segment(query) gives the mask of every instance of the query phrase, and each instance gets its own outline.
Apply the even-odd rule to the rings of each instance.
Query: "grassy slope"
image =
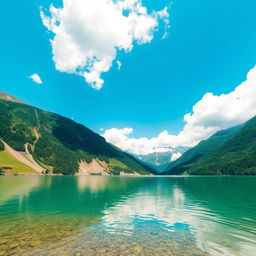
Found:
[[[30,167],[22,163],[15,158],[8,152],[4,151],[0,151],[0,167],[11,167],[14,169],[10,170],[6,170],[6,172],[11,173],[38,173]]]

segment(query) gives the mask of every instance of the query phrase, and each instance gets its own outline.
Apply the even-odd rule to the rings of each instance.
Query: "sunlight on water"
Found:
[[[235,256],[253,255],[256,250],[256,201],[255,197],[256,187],[256,177],[95,177],[91,176],[69,177],[0,177],[0,255],[176,255],[209,255],[218,256],[222,255]]]

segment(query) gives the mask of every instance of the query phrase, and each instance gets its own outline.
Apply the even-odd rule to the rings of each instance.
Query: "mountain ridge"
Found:
[[[33,159],[49,173],[62,174],[72,174],[81,173],[81,164],[86,162],[88,164],[95,160],[98,164],[96,169],[89,173],[102,174],[98,169],[104,169],[104,173],[117,175],[122,174],[148,174],[154,171],[151,168],[140,162],[129,154],[106,142],[104,138],[81,124],[79,124],[72,120],[57,114],[45,111],[38,108],[27,105],[13,97],[5,93],[1,93],[2,97],[0,100],[0,138],[15,151],[23,153],[27,151],[33,156]],[[1,145],[1,149],[4,150],[6,146]],[[90,174],[85,171],[81,174]]]
[[[0,99],[8,101],[15,102],[23,104],[25,104],[24,102],[13,96],[2,91],[0,91]]]

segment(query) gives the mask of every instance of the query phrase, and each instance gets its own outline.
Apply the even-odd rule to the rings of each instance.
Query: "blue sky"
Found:
[[[158,11],[169,5],[170,22],[169,35],[167,39],[162,39],[164,24],[160,23],[152,41],[141,45],[136,44],[130,53],[119,52],[117,58],[122,64],[120,71],[116,67],[115,61],[111,70],[102,75],[105,84],[99,91],[90,87],[81,76],[56,70],[53,59],[52,48],[49,39],[54,37],[42,23],[40,15],[40,6],[44,10],[48,9],[51,3],[56,7],[62,6],[62,1],[20,1],[13,1],[2,1],[0,10],[1,38],[0,42],[1,50],[1,90],[11,94],[34,106],[70,117],[98,132],[100,128],[108,129],[129,127],[133,127],[133,137],[154,137],[164,130],[172,134],[178,134],[184,125],[183,118],[185,114],[191,112],[194,105],[208,92],[218,95],[223,93],[228,94],[245,79],[248,71],[254,67],[256,62],[256,22],[255,18],[256,4],[254,0],[237,1],[219,0],[178,0],[171,2],[146,0],[141,2],[150,13],[154,10]],[[39,74],[44,84],[36,84],[27,77],[35,73]]]

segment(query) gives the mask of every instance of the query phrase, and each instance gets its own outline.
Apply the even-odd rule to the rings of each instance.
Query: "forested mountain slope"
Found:
[[[67,174],[74,174],[86,168],[87,164],[91,168],[91,172],[98,171],[95,168],[101,169],[105,174],[118,174],[131,173],[148,174],[152,169],[139,162],[132,156],[122,151],[110,144],[106,142],[104,138],[82,125],[77,123],[72,120],[53,113],[47,112],[21,103],[10,101],[6,101],[6,94],[0,94],[4,96],[4,100],[0,99],[0,139],[7,144],[13,149],[18,152],[27,152],[31,154],[34,160],[48,172]],[[3,143],[0,144],[0,149],[4,151]]]
[[[220,174],[231,175],[256,174],[256,116],[246,123],[239,126],[218,132],[208,139],[199,143],[198,145],[184,153],[184,155],[172,164],[164,174],[181,174],[185,173],[192,174]]]

